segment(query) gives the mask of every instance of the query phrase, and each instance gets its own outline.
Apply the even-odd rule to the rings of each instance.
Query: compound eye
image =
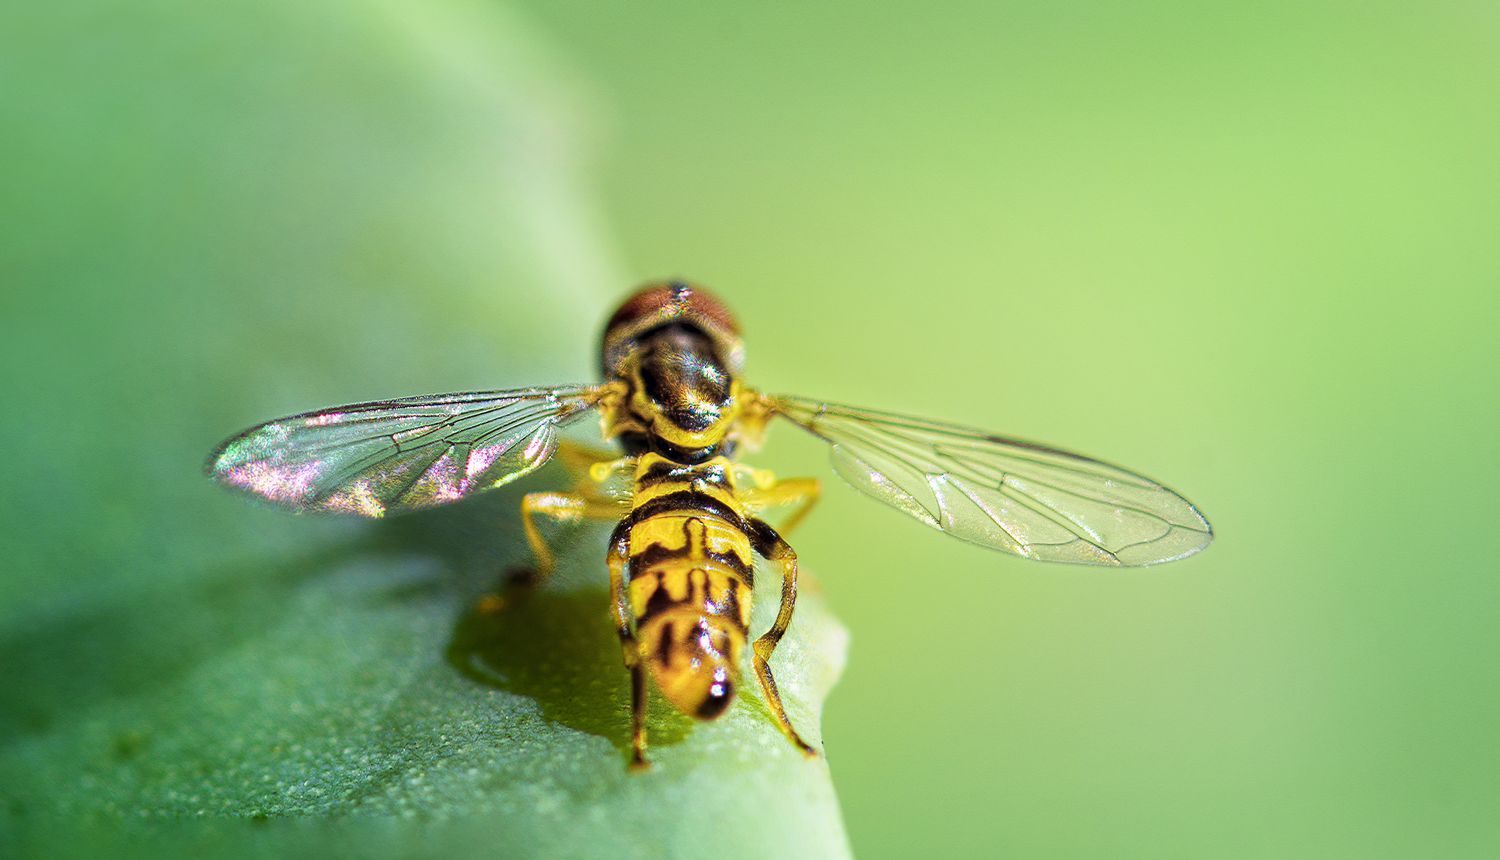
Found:
[[[719,361],[730,373],[738,374],[743,367],[744,349],[737,322],[722,302],[700,288],[684,282],[671,282],[648,286],[626,299],[611,317],[606,327],[601,350],[601,366],[606,375],[619,376],[623,371],[626,356],[640,345],[641,339],[657,329],[675,324],[696,330],[708,338]]]
[[[606,332],[622,328],[631,329],[641,325],[652,326],[676,319],[696,325],[712,336],[739,337],[739,327],[736,320],[724,304],[706,290],[684,282],[671,282],[646,287],[626,299],[612,316],[606,326]]]

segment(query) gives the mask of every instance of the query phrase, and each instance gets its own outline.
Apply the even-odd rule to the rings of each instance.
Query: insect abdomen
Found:
[[[732,483],[714,464],[685,468],[663,461],[643,462],[639,470],[635,508],[630,531],[630,596],[641,654],[663,694],[683,712],[706,720],[720,715],[732,700],[741,652],[747,638],[753,582],[750,545]]]

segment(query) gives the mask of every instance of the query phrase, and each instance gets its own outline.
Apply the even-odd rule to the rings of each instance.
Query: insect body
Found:
[[[572,492],[529,493],[522,502],[523,525],[536,559],[533,583],[549,576],[555,562],[535,519],[617,521],[607,553],[613,615],[632,682],[633,764],[645,764],[647,677],[677,709],[703,720],[719,716],[733,700],[747,643],[757,683],[782,733],[808,756],[815,753],[793,728],[780,701],[769,660],[792,619],[797,587],[797,554],[760,515],[773,508],[791,508],[781,527],[790,532],[819,497],[815,479],[778,480],[735,459],[740,447],[757,448],[770,418],[782,417],[830,443],[835,469],[855,487],[935,528],[965,540],[1039,560],[1136,567],[1179,559],[1203,549],[1213,537],[1206,519],[1183,497],[1139,475],[1056,449],[952,425],[746,389],[739,383],[744,351],[737,325],[723,305],[701,289],[678,282],[647,287],[626,300],[606,326],[601,353],[603,384],[427,396],[336,407],[267,422],[225,442],[211,457],[206,471],[218,481],[299,511],[336,511],[375,517],[443,504],[507,483],[538,468],[555,454],[584,475]],[[779,610],[771,628],[752,642],[749,632],[756,556],[773,562],[780,576]],[[559,429],[594,412],[623,457],[587,451],[559,438]]]

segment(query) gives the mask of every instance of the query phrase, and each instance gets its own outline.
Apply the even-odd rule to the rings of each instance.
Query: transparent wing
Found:
[[[1171,490],[1144,477],[1092,459],[1024,441],[999,437],[964,427],[785,396],[767,396],[767,407],[830,443],[835,469],[851,485],[931,526],[964,540],[1039,560],[1091,565],[1142,566],[1180,559],[1203,549],[1213,538],[1210,525],[1192,504]]]
[[[537,469],[551,457],[558,443],[558,430],[599,404],[604,387],[566,387],[446,394],[347,405],[278,419],[253,428],[224,442],[210,457],[205,472],[216,481],[299,511],[335,511],[372,517],[444,504],[502,485]]]

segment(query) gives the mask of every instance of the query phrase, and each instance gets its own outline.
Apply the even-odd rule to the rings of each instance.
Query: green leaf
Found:
[[[737,855],[838,856],[848,852],[825,760],[805,761],[779,733],[753,689],[720,721],[699,725],[655,702],[651,773],[627,774],[628,688],[607,611],[602,532],[582,528],[560,537],[564,561],[556,582],[501,617],[474,616],[473,604],[526,558],[515,509],[521,493],[566,480],[555,468],[468,504],[372,524],[287,516],[221,492],[198,474],[202,457],[221,438],[254,421],[327,403],[435,391],[590,380],[598,324],[626,286],[595,231],[576,152],[586,99],[524,29],[486,5],[458,2],[282,3],[108,3],[6,12],[0,26],[0,86],[6,91],[3,194],[14,227],[0,259],[12,290],[0,299],[0,359],[19,374],[1,441],[13,455],[0,497],[4,597],[0,614],[0,851],[53,856],[140,848],[273,857],[336,845],[344,855],[488,850],[502,856],[670,856],[713,851]],[[842,667],[847,636],[808,584],[791,632],[773,662],[794,722],[816,741],[822,700]],[[184,832],[174,818],[241,816]],[[314,827],[275,823],[307,814],[333,819]]]

